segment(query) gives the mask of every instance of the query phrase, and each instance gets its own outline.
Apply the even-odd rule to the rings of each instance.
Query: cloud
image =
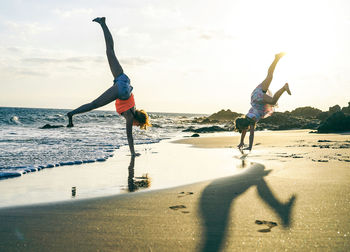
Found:
[[[121,64],[123,64],[131,66],[137,66],[146,65],[151,63],[155,61],[154,59],[141,57],[127,57],[120,60]]]
[[[105,62],[105,57],[99,56],[82,56],[78,57],[72,57],[59,59],[51,58],[23,58],[22,61],[26,63],[42,64],[46,64],[67,63],[101,63]]]
[[[62,62],[62,60],[55,59],[51,58],[24,58],[22,61],[26,63],[35,63],[40,64],[55,63]]]
[[[148,7],[142,8],[141,13],[142,14],[147,17],[155,19],[165,19],[170,20],[168,19],[173,19],[178,21],[182,19],[182,15],[180,11],[177,9],[165,8],[161,8],[150,5],[146,6]]]
[[[32,76],[48,76],[48,74],[36,71],[22,69],[21,71],[19,68],[16,72],[17,75]]]
[[[237,38],[233,36],[229,34],[228,34],[223,30],[218,30],[211,29],[213,30],[205,29],[201,28],[201,27],[188,26],[184,28],[182,28],[186,31],[195,35],[197,38],[205,40],[220,39],[220,40],[225,39],[229,40],[234,39],[236,39]]]
[[[6,77],[6,76],[13,80],[14,79],[18,77],[27,76],[36,76],[34,77],[43,76],[48,76],[48,74],[44,72],[35,70],[33,70],[27,67],[15,66],[4,66],[0,65],[0,73],[5,79]]]
[[[82,9],[65,10],[57,9],[53,10],[53,13],[63,18],[69,18],[82,15],[90,15],[94,12],[93,11],[92,9],[88,9],[80,8]]]
[[[53,29],[49,26],[34,22],[35,23],[22,23],[10,21],[5,21],[5,23],[4,24],[13,31],[19,32],[20,34],[25,35],[36,35],[43,32],[51,31]]]
[[[23,52],[20,48],[16,47],[7,47],[6,50],[7,51],[11,53],[17,53],[15,54],[19,53],[23,53]]]
[[[152,40],[150,34],[143,32],[130,32],[130,31],[129,27],[121,27],[116,33],[116,38],[126,38],[131,41],[136,42],[138,42],[144,45],[151,42]]]

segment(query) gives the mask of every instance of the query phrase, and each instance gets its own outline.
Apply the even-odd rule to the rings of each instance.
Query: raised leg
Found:
[[[118,95],[118,91],[117,86],[114,85],[106,91],[96,99],[90,103],[85,104],[72,111],[67,114],[69,121],[68,127],[73,127],[73,121],[72,119],[73,115],[90,111],[97,108],[101,107],[117,99]],[[112,74],[116,78],[124,72],[120,64],[115,55],[114,48],[114,42],[111,34],[105,22],[105,17],[96,18],[92,21],[99,23],[101,25],[104,35],[106,45],[106,49],[107,57]]]
[[[275,57],[274,61],[273,61],[268,70],[268,73],[266,78],[265,79],[262,83],[262,89],[265,93],[267,91],[271,83],[273,76],[274,71],[277,64],[281,57],[282,57],[286,54],[284,53],[278,53],[280,54],[276,54]]]
[[[123,70],[120,64],[115,55],[114,48],[114,43],[113,38],[105,22],[105,17],[98,17],[93,20],[93,21],[98,23],[101,25],[104,35],[106,46],[106,51],[107,57],[111,71],[114,77],[115,78],[116,78],[121,74],[123,73]]]
[[[279,100],[280,96],[286,91],[290,96],[291,94],[288,83],[287,83],[273,95],[273,97],[270,96],[266,94],[265,93],[263,98],[265,103],[273,105],[276,105],[278,100]]]
[[[94,109],[96,109],[105,105],[117,99],[118,93],[117,86],[113,85],[101,95],[98,98],[91,102],[83,105],[72,111],[68,113],[67,114],[69,121],[68,127],[73,127],[73,124],[72,119],[73,115],[82,113],[90,111]]]

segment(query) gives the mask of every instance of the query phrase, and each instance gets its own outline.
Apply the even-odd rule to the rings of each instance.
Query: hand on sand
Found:
[[[142,155],[139,153],[132,153],[131,156],[136,157]]]
[[[287,82],[284,86],[284,88],[289,95],[291,95],[291,91],[290,91],[288,83]]]
[[[100,24],[105,23],[105,17],[98,17],[94,19],[91,21],[96,22]]]
[[[241,150],[244,146],[244,143],[241,143],[236,147]]]
[[[279,60],[281,58],[286,54],[285,52],[281,52],[277,54],[276,53],[275,58]]]

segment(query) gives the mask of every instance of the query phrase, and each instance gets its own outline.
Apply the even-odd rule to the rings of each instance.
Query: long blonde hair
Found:
[[[134,116],[136,120],[140,123],[140,129],[142,129],[146,130],[148,128],[146,127],[151,127],[150,119],[146,111],[142,110],[135,110],[135,112]]]

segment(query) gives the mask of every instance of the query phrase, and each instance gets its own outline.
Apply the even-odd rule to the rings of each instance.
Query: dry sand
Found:
[[[0,251],[241,251],[348,251],[350,247],[350,135],[321,134],[309,134],[305,131],[265,132],[257,132],[254,150],[244,159],[234,147],[238,142],[238,136],[224,136],[192,138],[181,140],[181,142],[201,147],[232,148],[232,160],[239,160],[240,173],[226,177],[174,188],[144,192],[139,192],[109,197],[53,204],[0,209]],[[193,159],[187,158],[183,163],[189,170],[196,161],[197,157]],[[202,160],[210,160],[210,155],[206,152]],[[188,149],[192,148],[185,145],[180,145]]]

